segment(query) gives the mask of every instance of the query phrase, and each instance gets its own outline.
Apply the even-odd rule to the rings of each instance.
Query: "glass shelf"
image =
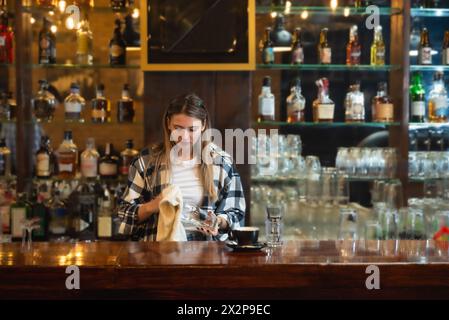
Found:
[[[449,122],[445,122],[447,123],[409,123],[409,128],[411,129],[428,128],[437,127],[435,128],[442,127],[447,127],[449,126]]]
[[[416,183],[422,183],[436,181],[442,181],[446,179],[442,178],[433,178],[415,177],[408,178],[409,182]]]
[[[32,64],[31,67],[37,69],[37,68],[50,69],[140,69],[140,65],[114,65],[114,66],[107,64],[94,64],[90,65],[86,64]]]
[[[81,176],[77,176],[73,178],[63,178],[65,179],[57,177],[43,178],[32,177],[30,180],[36,183],[59,182],[66,181],[64,182],[69,182],[73,181],[77,182],[96,183],[123,183],[127,182],[128,177],[126,176],[119,176],[116,178],[99,178],[101,177],[93,178],[85,178]]]
[[[128,126],[142,126],[143,124],[144,123],[138,122],[123,122],[121,123],[117,122],[95,123],[90,121],[90,119],[83,122],[66,121],[64,120],[54,119],[51,121],[27,121],[24,123],[31,124],[35,124],[50,125],[52,124],[68,126]]]
[[[431,65],[427,66],[421,65],[411,65],[410,67],[410,71],[426,71],[430,72],[435,71],[449,71],[449,65]]]
[[[251,181],[257,183],[286,183],[284,184],[298,183],[305,182],[306,178],[304,177],[294,177],[296,178],[289,177],[269,176],[266,176],[262,177],[251,177]],[[384,181],[397,181],[397,179],[395,178],[390,178],[370,177],[348,177],[347,181],[350,182],[373,182],[377,180]]]
[[[411,16],[414,17],[434,17],[432,18],[439,17],[449,17],[449,9],[440,9],[436,8],[430,9],[412,8],[411,11]]]
[[[287,12],[285,6],[278,6],[274,7],[266,6],[259,6],[255,9],[257,14],[269,14],[274,11],[275,12],[281,12],[285,14],[300,14],[307,10],[309,18],[312,15],[340,16],[355,16],[353,15],[362,16],[372,14],[366,12],[366,8],[343,7],[339,7],[333,11],[330,7],[304,6],[291,6]],[[400,14],[402,9],[396,8],[384,7],[380,7],[379,15],[387,15],[385,16]]]
[[[387,123],[375,123],[373,122],[355,123],[336,122],[330,123],[316,123],[312,122],[296,123],[290,123],[278,121],[265,121],[261,122],[255,122],[254,125],[257,126],[279,126],[286,127],[284,126],[299,127],[312,127],[323,128],[346,127],[363,127],[384,128],[390,126],[399,126],[400,124],[399,122]]]
[[[400,66],[392,65],[377,66],[365,65],[350,66],[338,64],[325,65],[321,64],[303,64],[299,65],[283,64],[258,64],[256,69],[267,70],[265,69],[274,70],[286,70],[309,71],[348,71],[371,72],[387,72],[392,70],[396,70],[400,69]]]
[[[134,8],[125,8],[122,10],[118,11],[112,10],[111,6],[96,6],[89,8],[87,11],[90,13],[125,13],[132,12]],[[23,8],[25,12],[32,13],[47,13],[52,11],[56,13],[56,14],[60,14],[59,8],[57,7],[53,8],[53,9],[49,8],[45,8],[37,6],[24,6]],[[83,10],[85,9],[81,8],[79,9]]]

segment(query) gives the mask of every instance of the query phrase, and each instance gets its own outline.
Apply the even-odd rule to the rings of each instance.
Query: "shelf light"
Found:
[[[309,16],[309,14],[307,10],[304,10],[301,14],[301,19],[306,20]]]
[[[271,12],[271,16],[273,19],[277,17],[277,12]]]
[[[37,21],[36,20],[34,17],[30,17],[30,23],[33,24]]]
[[[291,13],[291,8],[292,4],[291,1],[287,1],[285,5],[284,15],[285,14],[287,15]]]
[[[57,26],[56,25],[52,25],[50,28],[50,29],[52,33],[56,33],[57,31]]]
[[[65,24],[66,28],[70,30],[73,30],[75,28],[75,24],[74,20],[72,16],[70,16],[66,19]]]
[[[58,2],[59,11],[62,13],[64,13],[66,8],[67,3],[65,2],[67,1],[62,0]]]
[[[348,17],[350,14],[350,8],[349,7],[345,7],[344,9],[344,13],[343,13],[345,17]]]
[[[330,3],[330,8],[333,10],[331,11],[335,11],[337,9],[338,5],[338,0],[331,0]]]
[[[136,19],[139,18],[140,14],[140,12],[138,8],[134,8],[132,14],[132,18]]]
[[[47,13],[51,16],[54,16],[55,12],[54,14],[54,11],[50,11]]]

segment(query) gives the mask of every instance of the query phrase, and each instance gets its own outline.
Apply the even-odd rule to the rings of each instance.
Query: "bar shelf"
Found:
[[[449,71],[449,65],[411,65],[410,67],[410,71],[414,71],[433,72],[440,71],[442,72]]]
[[[255,9],[257,14],[269,14],[273,12],[278,12],[286,14],[300,14],[306,11],[309,15],[308,14],[309,19],[311,15],[332,16],[362,16],[369,15],[372,13],[366,11],[367,8],[363,7],[358,8],[352,7],[339,7],[333,10],[329,7],[319,6],[293,6],[289,7],[283,6],[259,6]],[[401,13],[401,9],[397,8],[385,7],[379,7],[379,14],[385,16],[397,15]]]
[[[425,8],[427,9],[421,8],[412,8],[411,11],[411,16],[414,17],[429,17],[433,18],[442,17],[449,17],[449,9],[447,8],[431,8],[433,9]]]
[[[30,67],[34,69],[40,69],[38,68],[47,69],[140,69],[140,65],[121,65],[99,64],[91,64],[93,65],[85,64],[76,64],[66,63],[64,64],[31,64]]]
[[[399,126],[400,124],[399,122],[383,123],[372,122],[350,123],[341,122],[325,123],[304,122],[300,123],[291,123],[279,121],[265,121],[261,122],[255,122],[254,125],[259,127],[264,126],[271,126],[288,127],[286,126],[295,127],[305,127],[326,128],[349,127],[358,127],[381,128],[385,128],[391,126]]]
[[[272,65],[258,64],[257,67],[258,70],[281,70],[304,71],[341,71],[364,72],[387,72],[400,69],[400,66],[394,65],[375,66],[367,65],[363,65],[351,66],[340,64],[333,64],[329,65],[321,64],[303,64],[299,65],[283,64],[274,64]],[[449,71],[449,65],[448,68]]]

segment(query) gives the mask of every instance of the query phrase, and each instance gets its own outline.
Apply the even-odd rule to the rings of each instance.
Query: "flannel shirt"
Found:
[[[134,159],[130,166],[127,186],[118,203],[118,217],[120,218],[119,233],[128,236],[133,240],[156,241],[158,213],[153,214],[145,221],[139,222],[137,213],[140,206],[158,196],[170,183],[170,178],[164,164],[159,169],[155,168],[149,149],[147,148],[141,151],[140,156]],[[214,202],[205,194],[201,206],[202,212],[212,211],[218,216],[225,218],[231,230],[243,225],[246,205],[240,177],[229,155],[215,145],[209,143],[210,154],[213,160],[214,182],[218,199]],[[196,232],[187,234],[187,240],[218,240],[223,241],[228,238],[228,231],[219,229],[219,235],[212,237]],[[150,185],[151,175],[157,169],[155,186],[151,189]]]

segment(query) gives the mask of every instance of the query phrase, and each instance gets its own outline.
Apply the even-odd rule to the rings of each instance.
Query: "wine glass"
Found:
[[[21,222],[21,226],[23,231],[22,236],[22,250],[25,250],[30,251],[32,247],[32,234],[33,230],[41,229],[40,228],[40,218],[38,217],[32,217],[34,218],[24,219]]]

